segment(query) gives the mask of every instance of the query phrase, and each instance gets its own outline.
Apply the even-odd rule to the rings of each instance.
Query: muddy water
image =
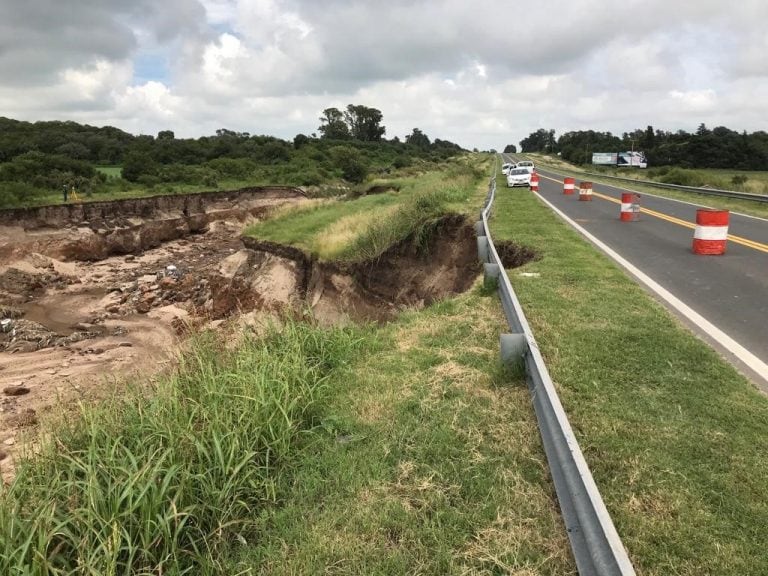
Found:
[[[77,324],[89,324],[88,328],[89,332],[103,332],[103,326],[91,326],[92,315],[82,308],[83,302],[88,301],[96,302],[108,292],[102,288],[92,288],[76,294],[58,294],[42,298],[35,301],[17,306],[24,312],[24,318],[38,323],[55,333],[64,337],[84,328],[76,328]]]

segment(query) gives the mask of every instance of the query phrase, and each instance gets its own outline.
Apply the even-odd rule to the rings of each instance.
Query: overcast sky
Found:
[[[210,135],[220,128],[292,139],[297,133],[316,133],[322,109],[353,103],[381,109],[387,137],[403,136],[417,126],[430,137],[452,140],[467,148],[499,148],[519,141],[539,127],[564,131],[593,128],[618,133],[649,125],[666,130],[694,130],[701,123],[746,131],[768,130],[768,2],[764,0],[522,0],[506,2],[479,0],[0,0],[0,116],[23,120],[71,120],[96,126],[111,125],[135,134],[151,134],[170,129],[179,137]]]

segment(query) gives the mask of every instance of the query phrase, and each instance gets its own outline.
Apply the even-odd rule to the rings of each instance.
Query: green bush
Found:
[[[646,173],[649,178],[653,179],[658,178],[665,175],[669,172],[670,168],[667,166],[658,167],[649,169]]]
[[[39,195],[43,192],[33,186],[22,182],[6,182],[0,184],[0,208],[10,208],[32,203],[35,196]]]
[[[368,164],[364,159],[363,155],[360,150],[347,146],[338,146],[331,149],[332,156],[336,167],[340,169],[343,178],[349,182],[354,183],[360,183],[364,181],[367,176],[369,168]]]
[[[679,185],[697,187],[703,186],[706,182],[699,174],[680,168],[670,168],[670,170],[659,179],[663,183],[675,184]]]
[[[748,179],[748,177],[744,175],[734,175],[730,181],[732,185],[738,188],[743,188],[746,183],[747,183]]]

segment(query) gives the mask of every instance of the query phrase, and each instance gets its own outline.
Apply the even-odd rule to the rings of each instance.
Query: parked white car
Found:
[[[521,161],[516,164],[517,169],[518,168],[528,168],[531,173],[535,170],[535,166],[533,162],[529,161]]]
[[[513,163],[504,163],[501,168],[502,174],[507,175],[510,169],[512,169],[516,167],[517,166]]]
[[[530,186],[532,172],[527,168],[517,166],[516,168],[509,170],[507,177],[507,187],[522,186]]]

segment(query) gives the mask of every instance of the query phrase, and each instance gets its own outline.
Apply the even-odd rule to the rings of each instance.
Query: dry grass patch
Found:
[[[390,217],[397,210],[397,206],[389,206],[381,209],[357,213],[341,218],[326,228],[314,238],[313,243],[316,247],[317,254],[324,259],[333,259],[343,252],[345,248],[366,231],[374,221]]]

